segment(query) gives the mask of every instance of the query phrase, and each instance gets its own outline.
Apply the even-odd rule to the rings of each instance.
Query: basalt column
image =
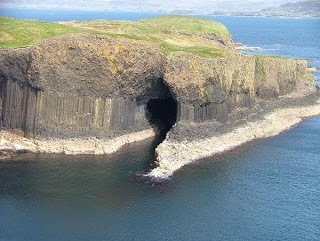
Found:
[[[4,97],[5,85],[5,81],[3,81],[0,77],[0,128],[3,127],[3,110],[4,100],[3,102]]]
[[[1,113],[1,126],[8,129],[19,129],[24,132],[26,137],[33,137],[35,128],[35,119],[37,104],[37,90],[28,86],[15,82],[11,80],[1,82],[1,96],[0,100],[2,108]]]
[[[205,58],[189,53],[178,52],[170,53],[164,52],[159,46],[138,41],[74,34],[49,39],[34,47],[0,51],[0,127],[8,129],[21,129],[27,137],[44,138],[60,138],[60,139],[93,137],[110,139],[125,134],[139,132],[153,127],[163,134],[167,132],[173,124],[180,121],[197,123],[215,121],[225,122],[237,110],[250,109],[257,99],[272,99],[290,93],[298,86],[313,86],[313,82],[308,80],[307,62],[280,58],[248,56],[232,53],[225,57]]]

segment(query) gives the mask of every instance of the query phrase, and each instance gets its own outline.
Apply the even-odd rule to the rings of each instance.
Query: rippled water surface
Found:
[[[23,155],[9,161],[0,161],[0,240],[318,240],[320,236],[320,145],[320,118],[314,118],[305,121],[293,129],[278,136],[250,143],[225,154],[195,163],[184,168],[175,175],[173,179],[165,183],[153,185],[140,178],[141,171],[148,169],[153,156],[152,139],[128,145],[115,155],[109,156],[96,156],[68,157],[61,155]]]
[[[153,184],[141,178],[141,174],[150,168],[153,158],[153,151],[157,141],[151,139],[125,146],[120,152],[109,156],[102,156],[22,155],[10,160],[0,162],[0,240],[320,240],[320,117],[306,120],[294,128],[275,137],[249,143],[228,153],[204,160],[188,166],[177,172],[173,179],[161,184]],[[253,18],[211,17],[226,24],[236,40],[250,46],[262,47],[261,53],[309,58],[313,66],[319,66],[319,41],[320,29],[319,20],[311,19],[275,19]],[[127,15],[118,13],[112,18],[123,19],[138,19],[147,15]],[[49,20],[63,20],[56,14],[41,13]],[[32,12],[34,18],[44,19],[38,13]],[[18,15],[23,18],[31,12],[25,11]],[[77,13],[85,19],[88,15]]]

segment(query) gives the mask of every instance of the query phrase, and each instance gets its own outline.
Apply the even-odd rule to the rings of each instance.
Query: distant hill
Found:
[[[320,0],[309,0],[307,1],[301,1],[293,3],[288,3],[281,5],[277,7],[272,7],[261,10],[261,15],[274,16],[296,17],[320,17]]]
[[[244,1],[238,0],[185,0],[181,1],[169,0],[89,0],[91,1],[85,0],[0,0],[0,14],[1,12],[1,8],[17,8],[40,9],[71,9],[94,10],[132,11],[141,12],[156,12],[174,14],[208,14],[214,11],[224,11],[233,12],[237,11],[248,12],[256,12],[262,9],[283,4],[294,0],[248,0]],[[0,15],[4,15],[5,12]]]

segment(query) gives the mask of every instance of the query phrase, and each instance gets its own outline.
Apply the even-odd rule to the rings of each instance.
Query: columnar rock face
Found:
[[[156,98],[167,98],[169,93],[162,80],[165,61],[162,51],[155,51],[152,46],[123,41],[117,41],[110,39],[103,39],[90,36],[76,35],[62,37],[46,41],[41,45],[27,49],[15,50],[4,50],[0,53],[1,57],[0,69],[2,110],[1,125],[6,128],[13,129],[17,128],[23,130],[26,136],[35,137],[57,137],[61,138],[94,136],[106,138],[129,132],[150,128],[146,113],[146,104],[149,99]]]
[[[234,53],[226,57],[205,58],[185,53],[166,53],[159,46],[137,41],[97,37],[86,35],[67,35],[47,40],[35,47],[0,51],[0,127],[10,129],[22,129],[27,137],[40,138],[71,138],[90,137],[109,138],[150,128],[147,104],[150,99],[164,99],[172,97],[176,100],[178,108],[177,121],[203,122],[212,120],[225,121],[236,108],[251,108],[257,99],[266,99],[275,98],[290,93],[294,90],[299,91],[296,86],[304,86],[311,90],[315,87],[308,72],[306,61],[280,58],[248,56]]]
[[[212,120],[225,121],[232,112],[237,108],[250,108],[255,103],[256,99],[268,99],[275,98],[292,92],[293,90],[300,91],[296,86],[304,85],[304,88],[314,92],[314,84],[310,75],[307,70],[307,62],[303,60],[299,60],[270,57],[260,57],[234,54],[224,58],[203,58],[192,55],[180,54],[175,54],[168,57],[167,65],[164,79],[179,103],[179,120],[198,122]]]

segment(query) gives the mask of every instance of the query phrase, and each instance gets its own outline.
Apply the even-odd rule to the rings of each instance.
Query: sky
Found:
[[[183,0],[179,1],[175,0],[0,0],[0,7],[21,8],[43,8],[50,9],[54,8],[67,9],[110,10],[133,11],[172,12],[179,11],[199,13],[209,13],[215,11],[258,11],[266,7],[277,6],[287,2],[294,2],[297,0],[270,0],[268,1],[258,0]]]

